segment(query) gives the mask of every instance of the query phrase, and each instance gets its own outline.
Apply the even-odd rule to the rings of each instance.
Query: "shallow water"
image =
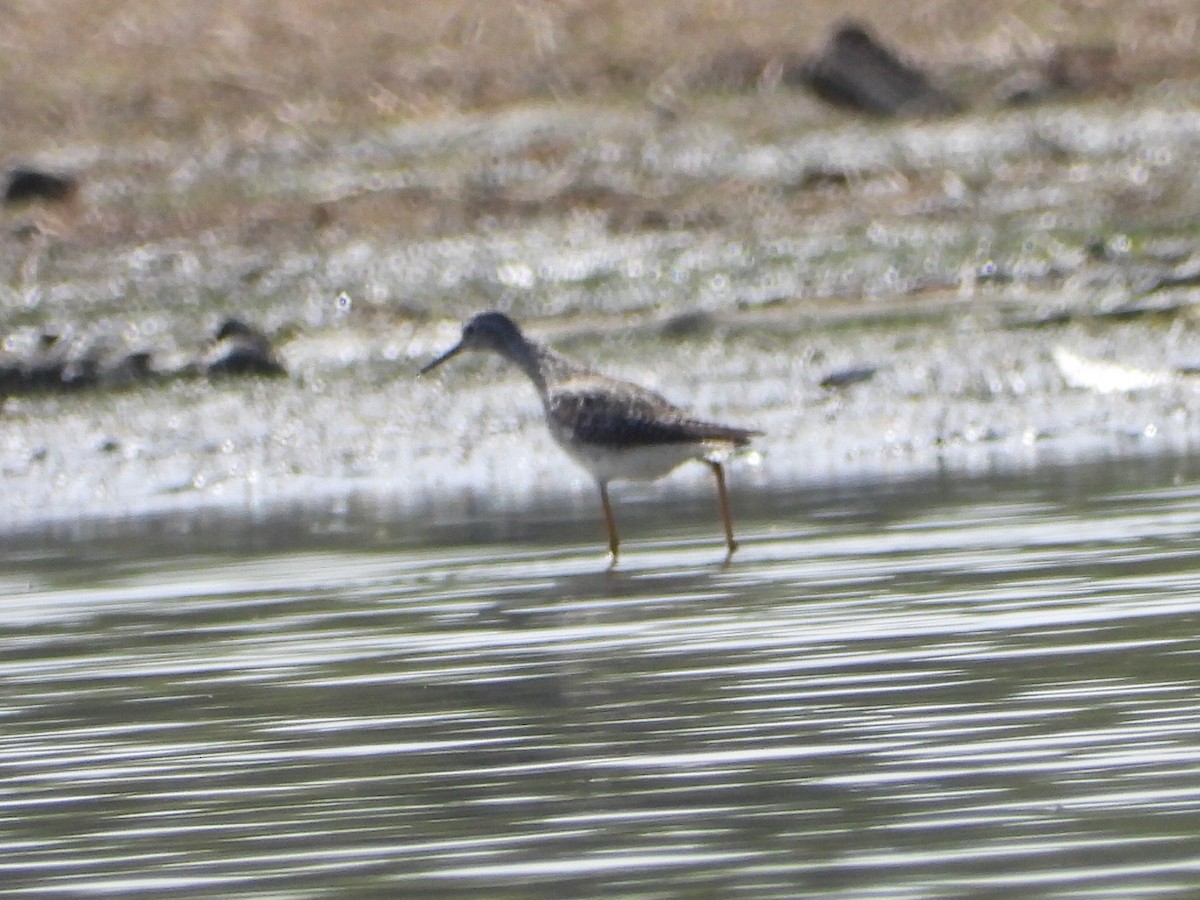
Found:
[[[429,526],[377,497],[351,497],[335,512],[275,510],[250,519],[223,513],[53,528],[0,539],[5,565],[0,581],[0,880],[13,893],[314,895],[328,891],[530,897],[573,895],[929,896],[967,893],[1143,895],[1200,885],[1200,459],[1156,457],[976,478],[947,477],[766,493],[734,484],[742,551],[725,569],[711,497],[618,501],[626,554],[617,574],[605,573],[599,524],[586,508],[512,510]]]

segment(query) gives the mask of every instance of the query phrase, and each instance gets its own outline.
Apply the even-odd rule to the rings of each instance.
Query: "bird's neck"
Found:
[[[535,386],[544,402],[554,385],[580,372],[581,367],[547,347],[531,341],[527,341],[514,352],[504,354],[523,371]]]

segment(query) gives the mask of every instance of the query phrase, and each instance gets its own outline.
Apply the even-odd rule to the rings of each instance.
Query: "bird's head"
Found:
[[[419,373],[423,375],[462,352],[467,351],[491,351],[512,359],[525,343],[525,339],[518,327],[507,315],[493,310],[476,315],[464,324],[459,342],[447,351],[423,367]]]

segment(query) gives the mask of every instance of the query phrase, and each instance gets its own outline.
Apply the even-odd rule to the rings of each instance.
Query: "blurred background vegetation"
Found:
[[[358,0],[232,0],[201,4],[160,3],[155,0],[41,0],[4,3],[4,51],[0,58],[0,151],[7,155],[35,153],[50,142],[144,137],[189,138],[217,129],[315,127],[432,115],[530,101],[581,98],[640,99],[664,84],[677,89],[744,86],[746,80],[770,86],[770,60],[813,51],[837,20],[854,17],[868,23],[886,43],[906,50],[937,71],[996,75],[1044,59],[1064,44],[1111,48],[1126,83],[1195,73],[1199,3],[1168,0],[1131,3],[1115,0],[998,0],[983,6],[970,0],[918,0],[894,4],[867,0],[765,0],[643,3],[623,0],[499,3],[476,0],[437,3]]]
[[[278,134],[300,130],[308,138],[391,123],[540,102],[644,104],[673,113],[696,97],[776,90],[788,67],[816,52],[837,22],[850,17],[867,23],[884,43],[917,60],[943,84],[993,101],[995,87],[1019,73],[1052,65],[1064,49],[1085,48],[1104,71],[1084,71],[1076,86],[1107,93],[1197,74],[1195,49],[1200,3],[1168,0],[1132,4],[1115,0],[999,0],[982,7],[971,0],[922,0],[898,4],[856,0],[667,2],[650,4],[623,0],[499,3],[477,0],[441,3],[352,0],[232,0],[201,4],[160,3],[155,0],[40,0],[4,3],[3,52],[0,57],[0,156],[12,163],[33,159],[99,176],[123,166],[93,149],[154,141],[164,143],[165,170],[177,164],[178,154],[212,144],[253,147]],[[170,208],[159,218],[144,206],[125,218],[116,210],[73,223],[73,238],[95,244],[195,233],[222,221],[255,216],[237,193],[212,190],[191,198],[189,216]],[[142,153],[137,166],[153,170],[153,154]]]

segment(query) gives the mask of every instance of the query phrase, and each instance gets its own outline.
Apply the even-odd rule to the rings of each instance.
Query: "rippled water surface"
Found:
[[[710,497],[627,500],[619,509],[628,551],[617,574],[606,574],[595,510],[513,513],[431,530],[367,501],[326,513],[132,523],[4,538],[0,596],[0,881],[16,893],[316,895],[325,891],[498,896],[907,896],[968,893],[1145,895],[1200,885],[1200,461],[1189,458],[1102,463],[985,479],[948,478],[735,497],[743,549],[726,569]]]

